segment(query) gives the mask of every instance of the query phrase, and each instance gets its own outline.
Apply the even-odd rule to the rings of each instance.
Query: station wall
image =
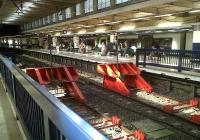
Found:
[[[153,34],[153,38],[172,38],[172,49],[179,49],[192,50],[193,34],[192,32],[185,32],[187,33],[182,32],[180,33],[161,33]],[[138,35],[122,35],[124,36],[119,36],[118,39],[137,39],[138,37]]]
[[[186,35],[186,45],[185,50],[192,50],[193,34],[193,32],[187,32]]]
[[[180,49],[181,47],[182,44],[183,46],[183,40],[184,42],[183,38],[184,40],[182,33],[163,33],[161,34],[160,32],[159,34],[155,34],[154,33],[153,38],[172,38],[172,49]]]
[[[119,36],[118,39],[138,39],[138,35],[122,35],[124,36]]]

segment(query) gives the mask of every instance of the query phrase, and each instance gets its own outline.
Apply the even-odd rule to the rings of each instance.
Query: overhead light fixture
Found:
[[[135,29],[135,25],[131,25],[125,24],[126,25],[122,25],[119,29],[120,31],[124,31],[133,30]]]
[[[156,30],[155,33],[160,33],[164,31],[158,30]]]
[[[173,29],[167,31],[171,32],[176,32],[176,30],[171,30]]]
[[[79,29],[78,34],[82,34],[86,33],[86,30],[84,28],[83,30],[80,30]]]
[[[112,21],[114,22],[110,22],[110,24],[115,24],[123,22],[121,21]]]
[[[139,12],[138,15],[142,15],[146,16],[153,15],[153,13],[143,12]]]
[[[157,15],[154,17],[168,17],[174,15],[172,14],[166,14],[162,15]]]
[[[83,27],[89,28],[95,25],[86,25]]]
[[[73,32],[71,31],[63,31],[63,34],[65,35],[69,35]]]
[[[62,35],[61,34],[60,32],[57,32],[53,35],[58,36]]]
[[[101,27],[99,28],[98,28],[94,31],[97,33],[102,33],[106,31],[106,27]]]
[[[72,33],[72,31],[67,31],[66,35],[71,35]]]
[[[109,20],[103,20],[104,24],[105,23],[109,22]]]
[[[25,14],[29,12],[27,11],[31,11],[32,9],[30,8],[35,7],[36,7],[34,3],[35,1],[31,2],[24,2],[22,3],[22,7],[18,7],[17,6],[18,10],[13,12],[13,14],[4,21],[6,21],[10,22],[11,21],[15,21],[16,20]]]
[[[193,11],[189,11],[189,13],[196,13],[200,12],[200,10],[191,10]]]
[[[80,27],[84,27],[86,25],[81,24],[77,25]]]
[[[144,33],[151,33],[151,31],[149,29],[148,31],[144,31]]]
[[[129,21],[132,21],[143,20],[149,18],[147,17],[142,17],[140,18],[134,18]]]
[[[96,24],[100,26],[104,25],[109,24],[108,22],[106,23],[102,23]]]
[[[165,28],[170,27],[175,27],[183,25],[182,24],[182,22],[163,22],[165,23],[160,23],[156,26],[161,27],[167,27]]]

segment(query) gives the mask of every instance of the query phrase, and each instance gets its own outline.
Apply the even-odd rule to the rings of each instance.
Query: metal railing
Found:
[[[145,67],[149,65],[150,66],[154,66],[168,68],[177,69],[179,73],[180,72],[183,70],[194,70],[200,72],[200,51],[193,51],[177,50],[173,50],[155,49],[137,49],[136,56],[136,65],[139,66],[141,65]]]
[[[55,97],[49,93],[46,89],[42,87],[12,63],[12,62],[0,55],[0,71],[4,82],[16,112],[17,117],[21,123],[23,129],[25,133],[28,140],[86,140],[90,139],[101,140],[106,140],[107,138],[105,137],[84,120],[63,104]]]
[[[53,52],[54,52],[51,57],[49,51],[50,50],[34,50],[24,49],[20,49],[23,53],[24,54],[35,58],[50,61],[51,59],[53,63],[57,63],[63,65],[70,65],[76,67],[78,70],[85,71],[85,72],[97,74],[97,72],[96,70],[98,62],[94,61],[92,61],[93,57],[89,57],[84,59],[84,58],[80,56],[74,55],[75,54],[71,52],[70,51],[68,55],[64,54],[56,54],[54,50]]]

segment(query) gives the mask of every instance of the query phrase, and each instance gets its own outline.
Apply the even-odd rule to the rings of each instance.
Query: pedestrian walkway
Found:
[[[176,72],[178,71],[174,69],[164,68],[151,66],[148,66],[144,67],[140,67],[140,69],[145,71],[151,73],[157,74],[164,75],[176,78],[185,79],[191,80],[193,81],[200,82],[200,74],[197,72],[188,71]]]
[[[17,122],[16,118],[15,118],[13,113],[12,110],[11,105],[9,101],[8,97],[5,92],[2,82],[2,80],[0,77],[0,140],[23,140],[23,138],[18,125]]]

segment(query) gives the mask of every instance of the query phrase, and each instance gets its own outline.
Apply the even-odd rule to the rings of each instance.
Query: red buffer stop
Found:
[[[65,93],[71,93],[72,96],[77,100],[82,103],[86,100],[85,99],[76,83],[77,79],[78,81],[79,76],[74,68],[70,66],[64,66],[60,67],[56,67],[52,68],[47,67],[43,68],[34,68],[26,69],[26,73],[36,81],[40,84],[46,86],[53,83],[53,82],[57,82],[61,83],[62,86],[65,91]]]
[[[135,90],[143,90],[149,93],[150,93],[154,90],[153,89],[140,75],[140,70],[132,63],[121,63],[119,64],[99,64],[97,67],[97,71],[104,76],[103,85],[106,88],[114,91],[125,96],[130,96],[130,93],[132,89]]]

